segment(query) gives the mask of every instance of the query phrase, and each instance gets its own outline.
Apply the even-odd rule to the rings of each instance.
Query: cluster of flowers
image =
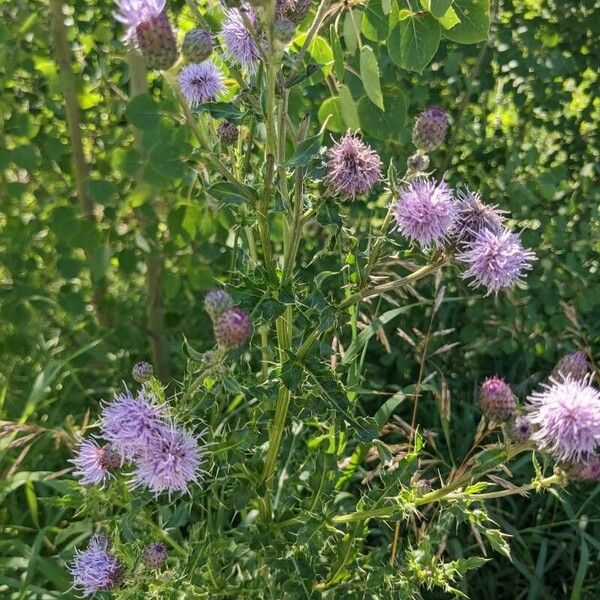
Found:
[[[442,143],[448,128],[448,117],[441,107],[434,106],[424,111],[416,120],[413,131],[413,141],[419,151],[408,160],[408,169],[411,179],[399,192],[391,207],[397,230],[408,239],[419,244],[423,249],[436,248],[454,256],[467,267],[462,277],[473,278],[472,285],[485,287],[488,294],[497,293],[500,289],[510,287],[520,280],[535,258],[532,251],[524,249],[519,236],[506,229],[504,213],[495,206],[484,203],[479,193],[467,190],[455,192],[445,183],[420,174],[427,168],[429,161],[425,153],[436,148]],[[382,179],[381,161],[377,153],[353,133],[347,132],[328,152],[327,177],[334,192],[352,198],[369,191]]]
[[[525,407],[518,407],[515,396],[510,386],[497,376],[485,380],[480,388],[479,403],[484,412],[491,420],[509,423],[511,435],[517,442],[530,441],[554,458],[571,478],[578,480],[600,480],[600,392],[592,384],[592,376],[585,353],[577,351],[563,357],[556,366],[549,378],[549,382],[529,396]]]
[[[204,307],[213,322],[213,329],[216,341],[221,349],[228,350],[232,350],[240,347],[245,344],[252,332],[253,328],[251,318],[247,311],[235,306],[232,298],[228,292],[220,288],[215,288],[207,293],[204,299]]]
[[[101,418],[101,433],[105,442],[102,446],[92,437],[83,440],[78,449],[76,457],[71,461],[75,466],[74,473],[84,485],[103,485],[113,472],[127,463],[134,466],[132,480],[133,487],[144,486],[156,494],[163,492],[186,492],[190,484],[198,481],[203,449],[195,436],[168,417],[167,405],[159,403],[143,388],[134,398],[129,389],[119,395],[110,403],[103,406]],[[133,374],[137,381],[153,376],[146,362],[134,366]]]
[[[125,576],[125,569],[123,563],[109,551],[110,541],[104,534],[95,534],[91,539],[87,549],[83,551],[76,551],[75,557],[69,568],[72,575],[74,587],[81,589],[84,596],[90,596],[103,591],[109,591],[118,587],[123,583]],[[146,567],[153,570],[159,569],[167,560],[167,550],[163,543],[157,542],[152,542],[144,548],[141,558]]]

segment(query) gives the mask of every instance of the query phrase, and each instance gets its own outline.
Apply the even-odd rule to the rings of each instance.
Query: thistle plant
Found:
[[[181,59],[164,5],[137,0],[122,0],[116,17],[128,27],[127,36],[151,67],[162,71],[163,92],[177,103],[171,118],[182,126],[200,173],[191,185],[216,202],[230,224],[231,269],[224,284],[207,292],[202,301],[209,326],[203,334],[210,349],[201,352],[183,339],[188,362],[182,384],[155,380],[150,369],[134,366],[133,379],[143,387],[104,400],[96,429],[81,444],[73,460],[85,514],[99,532],[110,532],[115,554],[105,538],[93,537],[88,550],[78,553],[71,569],[75,585],[88,595],[104,590],[120,594],[182,594],[186,597],[336,597],[389,597],[418,598],[422,588],[434,585],[456,594],[455,579],[484,560],[476,556],[450,559],[442,543],[442,532],[459,523],[469,523],[494,550],[508,553],[508,541],[487,512],[489,500],[596,478],[600,440],[600,393],[573,360],[565,361],[543,389],[521,401],[498,375],[483,380],[477,401],[484,415],[467,455],[451,468],[433,455],[438,451],[419,426],[418,399],[424,388],[422,372],[408,396],[413,402],[401,429],[391,419],[396,405],[369,410],[361,397],[362,357],[371,334],[409,308],[405,299],[412,294],[435,314],[445,300],[441,277],[456,271],[486,295],[501,294],[523,283],[536,258],[509,227],[510,216],[448,173],[438,173],[432,153],[443,144],[451,121],[445,109],[435,105],[415,118],[412,137],[416,149],[402,175],[394,158],[381,156],[363,133],[352,128],[331,137],[308,117],[294,121],[289,109],[290,92],[324,66],[305,64],[306,53],[326,21],[328,2],[312,8],[307,1],[228,4],[213,31],[206,22],[177,36],[184,39]],[[504,483],[493,474],[522,453],[534,453],[535,477],[529,482]],[[371,225],[362,240],[351,235],[347,226],[357,204],[373,207]],[[328,226],[334,250],[307,248],[306,229]],[[430,303],[414,286],[429,278],[435,285],[435,297]],[[328,252],[328,272],[314,273],[315,255]],[[298,43],[293,43],[297,25],[310,16],[310,25]],[[439,393],[442,418],[448,419],[444,388],[427,384]],[[167,561],[174,574],[172,580],[155,578]],[[421,540],[409,524],[418,522],[428,538]],[[401,305],[379,314],[385,303]]]

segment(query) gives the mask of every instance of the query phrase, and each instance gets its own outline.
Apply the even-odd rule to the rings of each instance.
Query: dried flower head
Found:
[[[99,485],[103,484],[113,470],[117,468],[121,465],[121,459],[119,455],[111,445],[100,446],[95,440],[89,438],[82,441],[77,451],[76,457],[69,461],[75,466],[74,475],[80,479],[81,484],[86,485]]]
[[[591,375],[587,375],[582,379],[577,380],[568,377],[561,381],[551,379],[550,385],[542,384],[542,390],[532,393],[528,398],[528,416],[535,430],[531,437],[545,450],[558,460],[565,461],[584,462],[593,456],[600,443],[600,392],[591,385]]]
[[[117,395],[114,401],[108,404],[104,405],[101,418],[101,430],[105,439],[109,441],[114,449],[123,460],[130,460],[139,456],[153,439],[165,422],[166,416],[166,409],[142,391],[134,398],[128,390],[124,393]]]
[[[496,377],[490,377],[485,380],[480,388],[479,403],[485,415],[494,420],[499,421],[505,421],[509,419],[514,415],[516,404],[514,396],[511,388],[503,379]]]
[[[535,254],[531,251],[523,248],[520,237],[503,228],[498,234],[486,228],[480,232],[464,251],[456,255],[457,259],[465,263],[469,268],[461,275],[465,278],[474,278],[470,284],[472,287],[483,286],[487,289],[487,295],[512,286],[521,280],[525,271],[531,269],[531,264],[535,259]]]
[[[119,586],[123,579],[123,566],[118,559],[108,552],[108,539],[102,535],[94,535],[90,541],[88,548],[84,552],[76,551],[73,563],[69,566],[69,570],[73,576],[73,584],[75,588],[80,588],[85,596],[91,596],[98,592],[112,590]]]
[[[232,307],[223,311],[214,322],[214,329],[215,337],[219,345],[228,350],[235,349],[246,343],[252,332],[252,321],[250,315],[244,310],[236,307]]]
[[[168,555],[166,546],[160,542],[153,542],[144,549],[142,556],[142,560],[147,567],[153,570],[160,569],[166,561]]]
[[[243,11],[257,34],[259,36],[259,23],[257,15],[253,7],[247,3],[243,3],[239,9],[235,8],[227,11],[227,15],[222,25],[222,32],[226,57],[235,64],[245,68],[252,73],[256,70],[260,55],[259,49],[255,40],[244,22],[241,11]],[[262,43],[267,44],[263,39]]]
[[[204,300],[204,308],[214,322],[225,310],[233,307],[234,304],[233,299],[227,291],[221,288],[215,288],[206,293]]]
[[[217,134],[220,141],[223,145],[228,146],[235,144],[237,142],[239,134],[237,126],[233,123],[227,121],[223,121],[219,126],[217,130]]]
[[[170,22],[165,13],[165,0],[117,0],[118,9],[114,16],[117,20],[124,24],[127,29],[125,40],[131,45],[138,49],[150,67],[161,70],[166,70],[172,67],[178,59],[178,53],[176,39]]]
[[[468,190],[458,192],[458,214],[453,234],[453,238],[460,247],[473,242],[477,235],[484,230],[489,230],[497,234],[502,233],[504,218],[504,214],[494,205],[490,205],[486,204],[482,201],[481,196],[478,192],[472,192]]]
[[[182,53],[186,60],[191,63],[200,63],[209,58],[213,50],[214,44],[214,39],[211,33],[205,29],[197,28],[187,32],[182,43]]]
[[[217,96],[225,90],[224,79],[222,73],[215,64],[210,61],[201,62],[188,65],[182,68],[178,76],[179,85],[182,92],[189,104],[193,107],[201,103],[215,100]]]
[[[294,23],[299,23],[304,19],[310,8],[311,0],[276,0],[276,13],[279,18],[284,17],[291,20]]]
[[[589,373],[589,365],[586,354],[581,351],[575,351],[577,352],[570,353],[562,357],[553,369],[551,376],[554,379],[561,379],[569,376],[573,379],[582,379]]]
[[[397,229],[407,238],[418,243],[424,248],[443,245],[452,228],[456,218],[458,210],[452,191],[445,182],[439,182],[426,178],[419,178],[414,180],[400,192],[399,197],[394,204],[394,215]]]
[[[336,193],[354,198],[358,195],[370,191],[374,185],[382,179],[381,166],[381,160],[376,152],[356,135],[348,132],[328,150],[327,178],[331,186]]]
[[[424,152],[428,152],[439,147],[445,138],[448,128],[448,116],[445,110],[439,106],[432,106],[422,112],[417,118],[413,127],[412,138],[414,145],[420,150]]]
[[[197,440],[191,433],[172,424],[161,426],[143,452],[137,459],[137,467],[134,474],[134,486],[144,485],[157,494],[164,491],[171,492],[186,492],[190,484],[198,481],[200,464],[202,459],[202,452]]]
[[[139,383],[144,383],[150,381],[154,375],[154,371],[153,367],[150,363],[146,362],[138,362],[133,365],[132,371],[132,375],[133,379]]]

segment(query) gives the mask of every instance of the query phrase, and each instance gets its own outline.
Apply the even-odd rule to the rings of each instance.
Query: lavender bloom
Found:
[[[424,152],[428,152],[439,147],[444,139],[448,129],[448,117],[446,112],[441,106],[432,106],[422,112],[418,117],[415,122],[412,134],[412,139],[415,146],[420,150]]]
[[[138,49],[149,65],[153,68],[164,70],[168,69],[174,65],[178,57],[178,51],[175,36],[169,20],[164,11],[165,7],[165,0],[117,0],[118,10],[115,14],[115,18],[127,27],[125,41]]]
[[[425,178],[420,178],[414,180],[400,192],[399,198],[395,201],[394,214],[397,229],[407,238],[418,243],[424,248],[431,246],[441,247],[452,228],[458,213],[458,206],[453,197],[453,192],[444,181],[438,183],[433,180]]]
[[[164,491],[173,492],[186,492],[190,483],[198,481],[198,472],[202,457],[202,452],[195,437],[184,429],[175,427],[172,423],[163,426],[154,437],[151,443],[146,447],[145,452],[137,459],[137,468],[134,475],[134,486],[144,485],[157,494]]]
[[[120,466],[121,462],[121,458],[110,444],[102,447],[94,440],[90,438],[82,441],[78,449],[76,457],[69,461],[76,467],[73,473],[78,477],[83,485],[99,485],[103,484],[110,474],[110,472]]]
[[[224,310],[214,322],[214,329],[215,337],[219,345],[227,349],[234,349],[243,345],[251,335],[252,331],[252,321],[250,316],[245,310],[235,307]]]
[[[499,210],[496,205],[488,205],[483,202],[480,194],[476,192],[472,192],[468,190],[458,192],[458,214],[454,230],[454,237],[458,245],[463,246],[474,241],[477,235],[482,231],[486,229],[498,234],[502,232],[504,217],[503,211]]]
[[[164,425],[166,416],[165,407],[156,403],[154,399],[145,395],[141,390],[135,398],[128,391],[118,395],[113,402],[104,406],[102,411],[101,428],[104,438],[109,441],[123,460],[130,460],[137,457],[157,435],[157,431]]]
[[[210,61],[191,64],[181,69],[178,78],[180,89],[190,105],[193,107],[200,103],[214,100],[225,88],[223,75],[214,63]]]
[[[358,195],[370,191],[375,184],[382,179],[381,166],[381,161],[378,155],[370,146],[366,144],[356,135],[348,132],[328,150],[327,179],[336,193],[354,198]]]
[[[90,541],[88,548],[84,552],[77,551],[73,563],[68,567],[73,576],[73,586],[82,589],[84,596],[90,596],[101,591],[109,591],[120,585],[123,579],[123,566],[120,561],[108,552],[108,539],[102,535],[94,535]]]
[[[470,285],[474,287],[481,285],[487,288],[487,294],[496,293],[503,288],[509,287],[522,280],[523,272],[531,268],[531,264],[535,259],[535,255],[532,251],[524,249],[519,237],[504,228],[499,234],[489,230],[482,230],[464,252],[456,255],[457,259],[467,264],[468,268],[463,274],[463,278],[474,278]]]
[[[245,68],[252,73],[256,70],[257,64],[260,57],[260,51],[252,35],[246,27],[240,11],[244,11],[255,31],[259,28],[259,24],[257,15],[253,7],[247,3],[243,3],[239,9],[232,9],[227,11],[227,15],[222,25],[222,33],[225,46],[225,56],[235,64]]]
[[[145,547],[142,555],[142,559],[145,565],[151,569],[159,569],[166,561],[168,555],[166,546],[160,542],[154,542]]]
[[[600,392],[590,385],[591,375],[587,376],[580,380],[575,380],[569,377],[561,381],[551,380],[551,385],[542,384],[543,390],[532,393],[528,399],[528,416],[536,430],[530,437],[559,461],[568,461],[583,462],[593,455],[600,443]]]
[[[551,377],[555,379],[565,378],[565,377],[569,376],[573,379],[583,379],[589,371],[589,365],[586,354],[580,350],[566,355],[561,358],[552,371]]]

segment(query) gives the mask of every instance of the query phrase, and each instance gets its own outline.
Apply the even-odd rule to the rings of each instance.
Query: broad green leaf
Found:
[[[303,62],[306,65],[313,63],[319,65],[320,68],[315,71],[308,79],[304,85],[315,85],[323,81],[324,78],[332,72],[334,59],[332,50],[326,40],[322,37],[316,36],[308,46]],[[292,43],[292,47],[298,51],[303,46],[307,34],[303,33],[295,37]]]
[[[246,202],[248,198],[237,186],[227,181],[221,181],[211,186],[206,192],[206,193],[212,197],[218,202],[222,204],[231,205],[241,204]],[[247,188],[248,192],[254,195],[255,193],[251,188]]]
[[[350,91],[346,85],[340,85],[338,91],[342,115],[348,128],[355,130],[360,129],[360,122],[356,105]]]
[[[354,54],[357,49],[361,26],[362,14],[360,11],[350,9],[346,14],[343,24],[343,36],[346,47],[351,54]]]
[[[414,15],[398,23],[391,32],[387,42],[390,57],[393,62],[404,69],[421,73],[431,60],[437,51],[440,39],[440,24],[429,14]]]
[[[374,42],[380,42],[386,40],[388,33],[388,18],[383,10],[381,0],[369,0],[364,12],[361,24],[361,31],[365,38]]]
[[[446,30],[453,28],[456,24],[460,23],[460,20],[452,7],[450,7],[442,18],[438,19],[438,21],[442,27]]]
[[[444,16],[447,11],[452,4],[453,0],[429,0],[429,10],[434,17],[438,19]]]
[[[242,119],[243,115],[239,109],[233,103],[217,102],[209,102],[205,103],[201,103],[198,108],[198,112],[206,112],[216,119],[225,119],[228,121],[238,121]]]
[[[489,26],[490,24],[489,0],[455,0],[452,6],[460,22],[450,29],[442,32],[445,38],[458,43],[469,44],[485,41],[488,37]]]
[[[299,144],[289,162],[290,166],[295,166],[295,167],[308,165],[312,157],[320,150],[322,143],[322,135],[317,135],[306,139]]]
[[[380,109],[384,111],[384,107],[380,83],[380,77],[377,59],[372,49],[368,46],[363,46],[360,53],[360,72],[362,83],[368,98]]]
[[[375,107],[367,98],[363,98],[359,101],[357,109],[362,130],[369,135],[380,140],[385,140],[397,138],[403,127],[405,126],[407,114],[407,105],[405,96],[398,88],[384,88],[383,93],[385,112]]]
[[[158,103],[147,94],[142,94],[135,97],[129,102],[125,111],[125,115],[128,121],[134,126],[140,129],[150,129],[158,127],[160,114]]]
[[[326,128],[330,131],[340,133],[346,130],[346,128],[341,111],[340,101],[338,97],[329,98],[322,103],[318,112],[318,118],[320,123],[322,124],[326,122]]]
[[[345,75],[345,69],[343,52],[339,38],[335,26],[331,24],[330,31],[330,41],[334,59],[334,71],[338,81],[342,82]]]

